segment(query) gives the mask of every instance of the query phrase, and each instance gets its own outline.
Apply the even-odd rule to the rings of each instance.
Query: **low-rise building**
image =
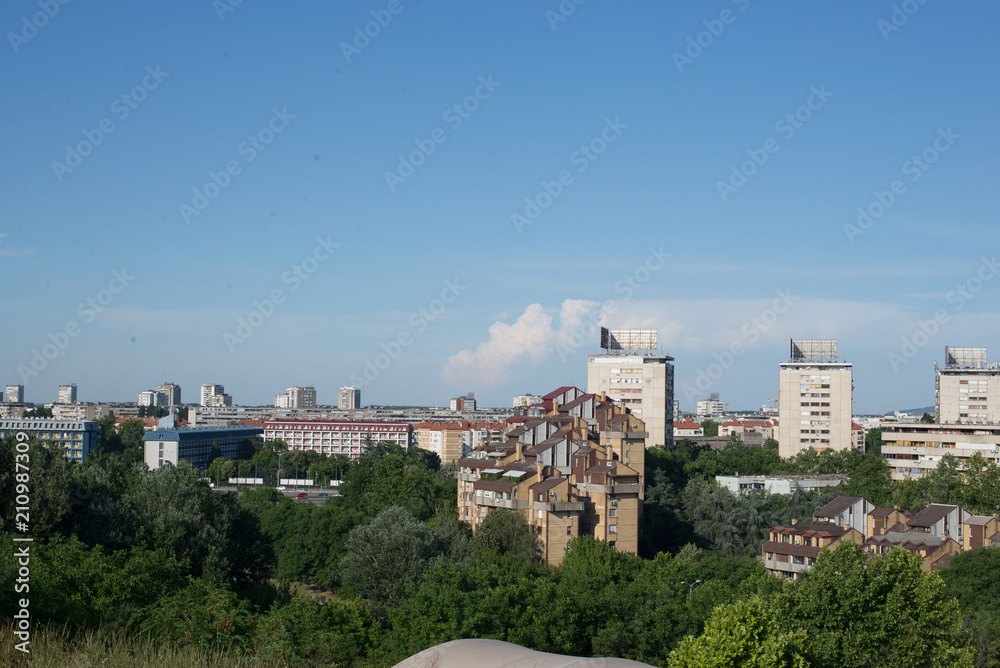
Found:
[[[811,492],[826,488],[839,486],[848,479],[846,475],[838,474],[817,474],[815,475],[788,475],[758,476],[722,475],[714,477],[717,483],[735,493],[740,493],[753,490],[764,490],[768,493],[775,494],[791,494],[800,489],[807,492]]]
[[[864,538],[860,531],[852,527],[845,527],[826,521],[800,523],[793,518],[791,525],[772,527],[769,533],[769,540],[763,544],[762,551],[764,568],[770,573],[787,579],[797,579],[814,564],[821,551],[825,548],[832,548],[845,539],[862,546]]]
[[[888,460],[893,480],[916,479],[924,476],[936,468],[944,454],[952,454],[962,463],[977,452],[987,463],[1000,464],[1000,425],[946,424],[906,423],[888,426],[882,430],[882,455]]]
[[[149,469],[154,470],[166,464],[177,466],[180,461],[187,461],[197,469],[205,470],[211,462],[213,448],[218,448],[219,455],[232,459],[238,458],[241,444],[248,440],[261,442],[262,429],[256,427],[240,426],[212,427],[163,427],[159,426],[144,433],[144,460]]]
[[[675,419],[673,426],[675,441],[680,438],[691,436],[704,436],[704,429],[699,423],[684,419]]]
[[[0,419],[0,439],[9,435],[23,432],[43,442],[57,445],[63,449],[65,458],[70,461],[83,462],[92,448],[100,443],[100,427],[96,421],[72,420],[63,420],[52,418],[21,418],[12,419]]]
[[[264,436],[265,441],[283,440],[290,449],[303,450],[310,450],[326,455],[341,455],[358,459],[363,453],[368,441],[374,444],[384,441],[393,441],[405,450],[411,446],[413,428],[411,424],[387,421],[321,420],[272,419],[265,421]]]

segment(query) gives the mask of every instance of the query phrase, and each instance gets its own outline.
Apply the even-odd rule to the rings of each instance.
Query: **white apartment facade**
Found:
[[[291,449],[310,450],[326,455],[341,455],[356,459],[362,455],[368,438],[374,444],[383,441],[393,441],[406,450],[411,446],[412,441],[413,425],[406,423],[384,421],[316,420],[274,419],[265,421],[264,430],[264,441],[283,440]]]
[[[361,390],[352,386],[339,388],[338,395],[338,409],[343,410],[353,410],[361,408]]]
[[[7,403],[24,403],[24,385],[7,385],[5,389],[5,396],[4,401]]]
[[[76,403],[77,399],[77,387],[75,383],[74,384],[62,385],[59,386],[57,396],[57,403],[64,404],[69,404]]]

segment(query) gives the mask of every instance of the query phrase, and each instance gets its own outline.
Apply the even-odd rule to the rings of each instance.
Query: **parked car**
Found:
[[[328,497],[329,495],[329,494],[325,492],[322,492],[317,494],[318,497]]]
[[[288,488],[285,486],[278,486],[276,489],[279,491],[284,491]]]
[[[307,492],[300,492],[294,497],[297,499],[304,499],[308,498],[308,496]]]

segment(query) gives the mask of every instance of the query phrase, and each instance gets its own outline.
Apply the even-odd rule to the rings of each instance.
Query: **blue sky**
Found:
[[[933,403],[933,369],[947,345],[987,346],[997,356],[996,205],[998,166],[996,3],[943,1],[811,3],[662,3],[558,2],[241,2],[53,4],[17,0],[0,9],[0,71],[3,75],[0,252],[4,279],[1,383],[25,382],[28,401],[52,401],[60,383],[77,382],[81,400],[128,400],[166,380],[180,383],[189,402],[203,382],[223,383],[239,404],[262,404],[290,385],[314,385],[321,403],[335,403],[337,388],[361,380],[363,403],[444,405],[450,397],[474,390],[482,405],[509,405],[511,395],[586,382],[586,356],[598,348],[592,325],[657,327],[662,350],[674,357],[682,410],[712,390],[738,408],[758,407],[777,391],[777,364],[787,358],[788,338],[838,338],[842,357],[855,365],[855,412],[878,412]],[[875,215],[858,226],[859,207]]]

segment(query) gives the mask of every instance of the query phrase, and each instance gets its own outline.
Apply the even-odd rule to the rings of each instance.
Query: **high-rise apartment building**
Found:
[[[353,410],[361,408],[361,390],[352,386],[339,388],[338,397],[338,409],[345,410]]]
[[[696,407],[696,414],[700,417],[705,417],[723,415],[725,408],[724,404],[720,401],[720,397],[719,393],[711,393],[708,399],[698,401]]]
[[[935,362],[935,422],[939,424],[1000,424],[1000,366],[987,364],[987,348],[960,348],[945,346],[945,365],[942,369]]]
[[[5,403],[24,403],[24,385],[7,385],[5,391]]]
[[[181,395],[181,387],[174,383],[168,382],[160,385],[157,389],[157,391],[166,395],[167,406],[179,406],[182,404]]]
[[[791,339],[789,361],[779,364],[779,454],[783,457],[792,457],[805,448],[843,450],[852,448],[852,364],[837,361],[837,340],[801,340]]]
[[[278,408],[305,409],[316,408],[316,390],[312,387],[302,387],[297,386],[287,389],[284,394],[275,395],[274,407]]]
[[[476,411],[477,405],[473,392],[469,392],[466,396],[454,398],[450,399],[450,410],[455,412]]]
[[[657,330],[609,330],[602,328],[602,347],[610,352],[606,354],[588,356],[587,379],[587,392],[593,394],[605,394],[643,421],[648,432],[647,445],[663,445],[673,448],[674,366],[670,363],[675,359],[671,356],[652,354],[656,347]]]
[[[77,388],[76,384],[70,384],[66,385],[59,385],[57,399],[56,403],[65,404],[77,403]]]
[[[317,394],[313,386],[305,387],[295,386],[287,390],[290,400],[290,408],[299,409],[315,408],[317,405]]]
[[[224,386],[220,384],[205,384],[201,386],[201,397],[200,406],[232,406],[232,397],[225,393]]]
[[[987,363],[987,348],[962,348],[946,346],[944,367],[935,366],[935,420],[933,424],[916,423],[887,426],[882,433],[882,453],[889,463],[893,479],[920,478],[934,470],[945,454],[954,455],[962,464],[977,453],[989,464],[1000,464],[1000,365]]]
[[[137,402],[139,406],[168,406],[168,398],[166,394],[162,392],[154,390],[146,390],[138,393],[138,398]]]

